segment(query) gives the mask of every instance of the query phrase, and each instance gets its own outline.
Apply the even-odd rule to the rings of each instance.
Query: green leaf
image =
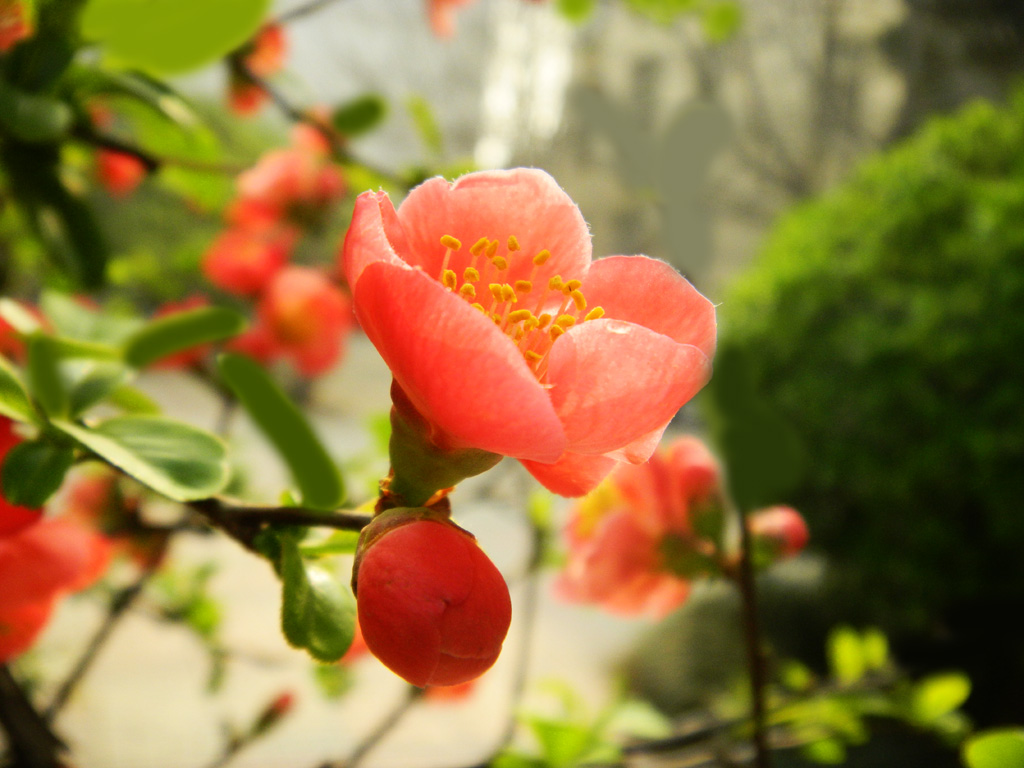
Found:
[[[69,414],[74,417],[82,413],[92,406],[107,398],[123,384],[129,376],[129,372],[122,364],[95,360],[70,360],[62,363],[60,367],[66,381],[69,381]]]
[[[596,0],[557,0],[555,6],[557,11],[570,21],[574,23],[581,23],[589,18],[592,14],[596,6]]]
[[[164,316],[145,325],[126,340],[124,357],[129,366],[141,369],[168,355],[203,344],[221,340],[237,335],[245,328],[246,320],[240,313],[221,307],[201,307]]]
[[[335,128],[343,134],[350,137],[366,133],[377,126],[385,117],[387,113],[387,103],[381,95],[374,93],[367,93],[338,106],[334,111],[331,119]]]
[[[100,43],[121,63],[148,71],[160,73],[183,72],[213,61],[235,50],[252,37],[259,27],[269,7],[269,0],[177,0],[90,0],[82,17],[82,32],[85,37]]]
[[[833,675],[840,685],[849,685],[856,682],[862,678],[865,672],[865,664],[859,634],[849,627],[839,627],[831,632],[828,639],[827,650],[830,667]]]
[[[971,687],[970,680],[962,673],[955,672],[929,676],[915,686],[911,701],[911,714],[920,723],[932,723],[945,715],[958,709],[966,700],[970,694]]]
[[[801,752],[809,759],[818,763],[830,765],[843,764],[846,760],[846,749],[843,743],[837,739],[822,739],[806,745],[801,748]]]
[[[725,0],[712,3],[704,7],[701,17],[704,32],[709,41],[713,43],[720,43],[728,40],[736,34],[742,22],[742,10],[738,3],[731,0]]]
[[[337,661],[348,650],[354,635],[355,613],[355,599],[349,588],[320,566],[304,561],[295,542],[290,540],[282,540],[280,570],[282,585],[282,628],[285,638],[294,646],[307,649],[315,659],[325,662]]]
[[[539,743],[547,763],[553,768],[561,768],[572,765],[593,747],[595,739],[592,729],[586,726],[560,721],[538,718],[530,718],[528,723]]]
[[[414,126],[427,151],[434,155],[440,155],[443,150],[443,138],[432,108],[429,103],[424,97],[415,94],[409,96],[406,100],[406,108],[413,121]]]
[[[28,143],[50,143],[58,141],[65,136],[72,122],[72,112],[69,106],[62,101],[52,96],[26,92],[16,89],[0,78],[0,125],[7,133],[19,140]]]
[[[70,78],[77,96],[127,96],[143,104],[164,118],[180,126],[190,128],[200,125],[201,120],[189,102],[166,83],[140,72],[120,72],[93,66],[82,66],[71,69]]]
[[[302,496],[303,505],[318,509],[335,510],[344,500],[345,491],[341,474],[303,414],[259,365],[248,357],[229,353],[221,356],[218,361],[221,373],[250,416],[286,462]]]
[[[42,327],[38,319],[19,302],[6,298],[0,298],[0,316],[20,334],[26,335],[40,331]]]
[[[968,768],[1024,768],[1024,728],[1005,728],[981,733],[968,740],[962,750],[962,758]]]
[[[137,388],[127,385],[121,385],[109,393],[109,402],[116,407],[128,413],[140,415],[155,415],[161,412],[160,406],[146,394]]]
[[[21,422],[35,422],[36,414],[20,376],[15,368],[7,359],[0,355],[0,414]]]
[[[153,490],[173,500],[182,502],[209,497],[220,491],[228,482],[230,473],[225,445],[212,434],[180,422],[160,417],[146,416],[122,416],[107,420],[92,428],[64,421],[52,421],[53,426],[69,435],[102,458]]]
[[[34,335],[27,340],[27,364],[29,388],[33,397],[49,416],[61,416],[68,414],[69,402],[69,395],[61,376],[59,366],[60,353],[53,337]]]
[[[74,459],[74,450],[68,445],[59,445],[46,440],[20,442],[8,452],[2,468],[2,480],[3,496],[12,504],[32,508],[40,508],[60,486]]]
[[[889,648],[887,638],[883,632],[876,628],[869,628],[863,632],[861,638],[862,650],[867,670],[880,670],[888,664],[889,658]]]
[[[322,695],[329,700],[339,699],[353,686],[352,671],[348,666],[340,664],[317,664],[314,668],[313,673],[314,679]]]
[[[51,290],[44,290],[40,298],[39,305],[43,315],[47,318],[58,335],[84,341],[119,345],[142,324],[138,318],[125,316],[92,308],[70,295]]]
[[[354,554],[359,537],[359,532],[353,531],[340,530],[333,532],[330,536],[319,542],[301,545],[300,550],[303,556],[307,558]]]

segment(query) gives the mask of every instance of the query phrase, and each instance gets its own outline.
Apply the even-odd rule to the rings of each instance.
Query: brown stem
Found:
[[[338,0],[313,0],[303,5],[297,6],[282,13],[271,23],[284,24],[291,22],[318,11]]]
[[[370,751],[380,743],[401,721],[410,708],[421,698],[425,690],[414,686],[409,686],[405,695],[402,699],[368,735],[357,745],[348,758],[339,762],[329,762],[322,764],[321,768],[356,768]]]
[[[741,595],[743,627],[749,670],[751,701],[752,738],[755,752],[755,765],[759,768],[770,768],[770,760],[765,728],[765,704],[764,697],[767,673],[766,664],[760,641],[761,636],[757,608],[753,566],[751,556],[751,538],[745,516],[741,516],[741,535],[739,561],[739,566],[733,575]]]
[[[45,719],[37,712],[21,687],[5,664],[0,664],[0,724],[7,735],[7,743],[14,757],[14,764],[20,768],[59,768],[58,752],[65,747],[60,740],[50,729]]]
[[[150,174],[163,166],[172,166],[196,171],[236,175],[245,170],[246,166],[227,163],[210,162],[191,159],[159,156],[151,153],[135,145],[96,131],[87,127],[80,127],[74,131],[74,138],[87,144],[121,153],[135,158],[141,162]]]

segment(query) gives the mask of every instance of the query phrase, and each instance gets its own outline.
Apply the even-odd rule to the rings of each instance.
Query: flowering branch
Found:
[[[151,173],[164,166],[172,166],[196,171],[236,175],[245,170],[245,166],[227,163],[210,162],[185,158],[157,156],[133,144],[86,127],[78,127],[74,134],[75,138],[85,143],[133,157],[142,163],[147,173]]]
[[[61,764],[56,753],[65,747],[58,737],[54,735],[46,722],[35,709],[5,663],[0,665],[0,725],[6,733],[9,746],[15,758],[15,764],[24,768],[57,768]]]

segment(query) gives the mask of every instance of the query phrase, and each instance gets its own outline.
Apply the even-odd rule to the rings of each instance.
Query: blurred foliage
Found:
[[[743,354],[760,395],[792,424],[812,462],[789,500],[808,517],[815,545],[830,555],[840,604],[895,631],[929,632],[937,664],[967,665],[980,690],[997,685],[1020,714],[1019,684],[1024,680],[1021,631],[1007,627],[1005,611],[1022,603],[1024,522],[1019,509],[1024,492],[1024,409],[1024,362],[1018,352],[1024,345],[1024,95],[1002,108],[979,102],[953,116],[932,121],[911,139],[873,159],[843,186],[794,210],[778,224],[753,267],[729,291],[720,309],[720,355]]]

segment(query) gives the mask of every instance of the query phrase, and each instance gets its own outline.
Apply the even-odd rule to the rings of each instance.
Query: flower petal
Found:
[[[716,340],[715,306],[667,263],[644,256],[612,256],[595,261],[584,279],[582,288],[589,306],[602,306],[606,317],[622,320],[641,325],[671,338],[680,343],[696,346],[708,357],[713,356]]]
[[[666,336],[635,324],[614,320],[598,319],[577,325],[558,339],[551,349],[548,379],[552,386],[550,394],[569,441],[568,450],[580,453],[603,454],[620,449],[668,423],[679,408],[691,398],[710,378],[711,363],[698,347],[678,343]]]
[[[341,255],[341,270],[353,291],[362,272],[369,264],[381,261],[397,264],[403,263],[394,249],[404,252],[408,250],[406,241],[392,204],[385,192],[366,192],[357,196],[350,225],[346,233]]]
[[[514,234],[522,250],[509,258],[510,267],[498,282],[511,282],[528,278],[533,270],[532,258],[545,248],[553,254],[539,274],[546,282],[548,275],[561,274],[567,279],[585,274],[591,259],[591,241],[588,228],[578,208],[550,175],[539,169],[520,168],[512,170],[478,172],[466,175],[451,183],[439,177],[432,178],[411,191],[398,209],[398,216],[408,237],[409,251],[398,251],[411,264],[422,266],[430,276],[439,277],[446,249],[439,243],[442,235],[452,235],[464,245],[452,258],[449,266],[460,274],[470,261],[469,248],[481,237],[499,240],[500,254],[505,255],[507,238]]]
[[[418,411],[455,441],[454,447],[473,447],[499,454],[542,461],[555,461],[565,449],[565,436],[552,404],[512,341],[480,312],[419,270],[384,262],[366,266],[355,288],[355,311],[363,328]]]
[[[548,464],[525,460],[520,461],[524,467],[547,489],[562,496],[573,497],[585,495],[596,487],[600,482],[618,463],[615,459],[600,455],[586,455],[567,452],[554,463]]]

